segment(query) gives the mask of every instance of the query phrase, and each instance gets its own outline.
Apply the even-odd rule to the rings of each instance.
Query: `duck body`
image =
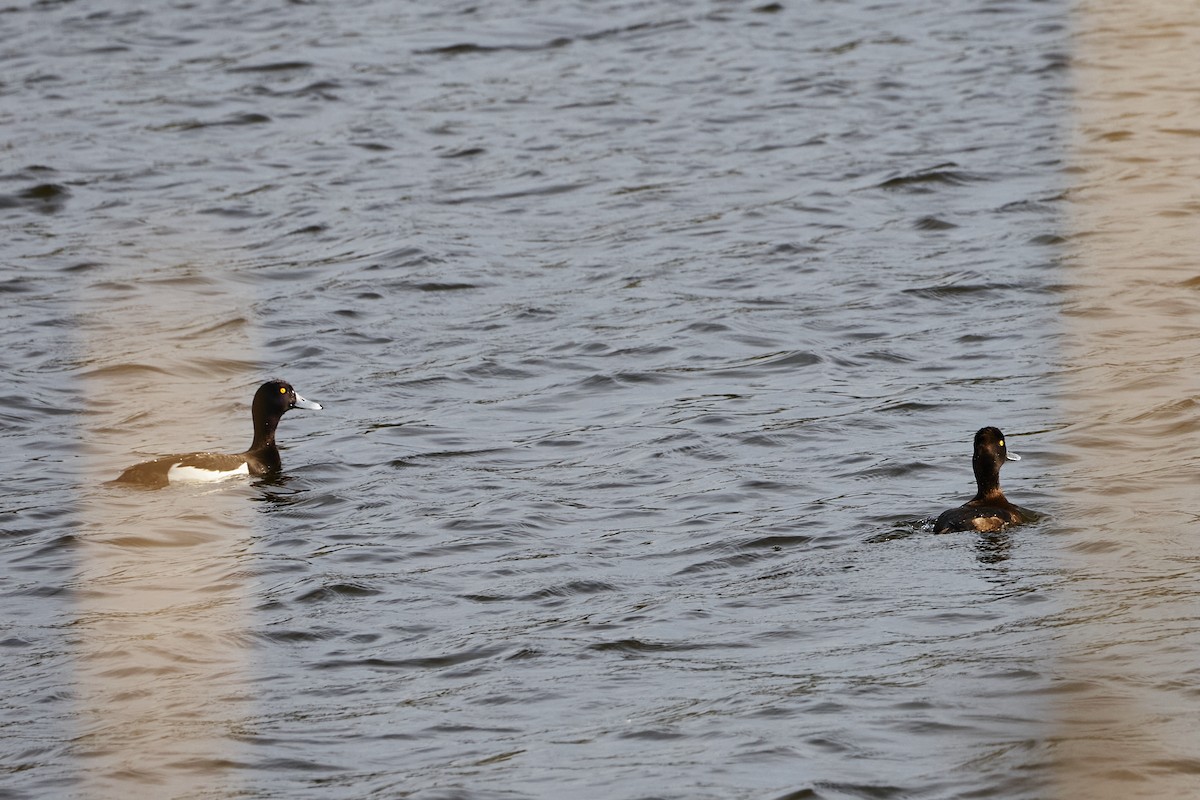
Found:
[[[288,382],[280,380],[265,382],[257,391],[252,404],[254,435],[250,448],[239,454],[202,452],[165,456],[141,463],[124,470],[114,482],[161,488],[173,483],[218,481],[240,475],[265,475],[280,471],[282,465],[278,448],[275,442],[275,432],[282,415],[293,408],[320,410],[323,406],[299,396]]]
[[[1001,466],[1007,461],[1020,461],[1018,455],[1007,450],[1003,433],[996,427],[984,427],[975,434],[972,464],[978,490],[976,496],[960,507],[944,511],[934,523],[934,533],[969,531],[991,532],[1012,524],[1018,524],[1028,521],[1035,516],[1007,500],[999,485],[999,474]]]
[[[1002,503],[994,503],[970,501],[962,506],[943,512],[935,522],[935,533],[944,533],[975,530],[981,532],[990,532],[998,530],[1009,524],[1019,524],[1027,520],[1021,509],[1001,497]]]

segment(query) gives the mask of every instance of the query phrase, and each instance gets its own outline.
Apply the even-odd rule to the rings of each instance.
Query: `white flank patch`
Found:
[[[223,480],[234,476],[245,475],[249,474],[248,464],[244,462],[234,470],[222,471],[212,470],[176,464],[170,467],[167,477],[169,482],[211,482]]]

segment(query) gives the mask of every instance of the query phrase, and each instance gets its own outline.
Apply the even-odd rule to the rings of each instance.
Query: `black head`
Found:
[[[294,408],[317,410],[323,408],[320,404],[307,400],[296,393],[291,384],[283,380],[275,379],[263,384],[256,392],[252,406],[255,417],[279,419],[285,412]]]
[[[1017,461],[1021,458],[1014,453],[1008,452],[1004,435],[998,428],[989,426],[981,429],[976,433],[974,441],[973,467],[981,495],[993,491],[999,492],[999,469],[1005,461]]]
[[[318,410],[322,408],[320,404],[307,400],[296,393],[293,387],[285,381],[276,379],[266,382],[257,390],[252,405],[252,414],[254,429],[254,436],[249,452],[274,448],[275,431],[281,417],[289,410],[295,408]]]

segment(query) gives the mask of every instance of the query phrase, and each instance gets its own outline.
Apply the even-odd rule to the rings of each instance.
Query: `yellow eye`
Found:
[[[1005,444],[1004,439],[1000,440],[999,445],[1003,447]]]
[[[287,393],[287,389],[285,387],[281,387],[280,389],[280,393],[282,394],[286,394]]]

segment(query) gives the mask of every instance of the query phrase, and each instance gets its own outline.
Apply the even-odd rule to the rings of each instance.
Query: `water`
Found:
[[[3,591],[2,797],[877,798],[1186,797],[1197,773],[1192,458],[1195,285],[1190,113],[1179,68],[1197,43],[1194,13],[1162,3],[1130,20],[1114,5],[1047,2],[565,3],[127,5],[116,1],[11,6],[0,32],[3,259]],[[277,374],[326,407],[282,420],[283,476],[150,492],[105,485],[127,465],[163,452],[246,447],[253,388]],[[988,536],[933,536],[923,521],[970,496],[969,440],[983,424],[1000,425],[1023,458],[1002,476],[1011,499],[1047,515],[1039,523]],[[1115,86],[1108,65],[1135,64]]]

